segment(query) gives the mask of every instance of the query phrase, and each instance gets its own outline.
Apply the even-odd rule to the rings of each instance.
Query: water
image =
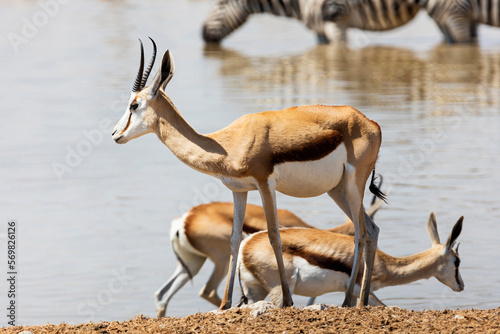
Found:
[[[2,112],[0,116],[0,201],[2,244],[1,269],[6,273],[5,235],[9,218],[18,221],[18,324],[75,323],[91,320],[125,320],[139,314],[154,316],[153,293],[172,273],[176,264],[168,238],[169,222],[193,205],[215,200],[231,201],[231,194],[218,181],[185,167],[151,134],[121,146],[111,141],[110,130],[123,113],[137,69],[139,53],[138,36],[144,40],[147,56],[151,53],[147,36],[153,36],[162,52],[168,47],[174,54],[177,71],[167,90],[177,107],[194,128],[203,133],[216,131],[243,114],[313,103],[352,105],[380,124],[384,136],[377,169],[391,186],[390,202],[375,218],[381,229],[379,248],[392,255],[403,256],[428,249],[430,241],[425,228],[430,211],[435,211],[442,240],[446,239],[458,217],[465,216],[460,249],[465,290],[457,294],[434,279],[381,290],[376,294],[386,303],[412,309],[491,308],[500,306],[499,269],[495,256],[500,252],[498,241],[500,165],[500,29],[481,27],[479,46],[442,46],[440,33],[424,14],[403,28],[382,34],[352,32],[349,48],[316,45],[315,37],[298,22],[264,15],[253,17],[218,48],[205,48],[200,37],[201,23],[211,5],[211,1],[152,1],[68,1],[44,16],[41,4],[29,1],[0,1],[3,38],[0,44],[2,75]],[[325,229],[343,221],[344,217],[328,197],[297,199],[278,195],[279,206],[293,211],[310,223]],[[208,263],[192,284],[186,285],[172,301],[167,314],[176,317],[215,308],[196,296],[212,269]],[[319,302],[341,303],[342,293],[320,297]],[[7,299],[2,278],[0,302],[4,309]],[[30,32],[25,23],[37,20],[39,27]],[[30,37],[12,44],[12,34]],[[250,194],[249,202],[259,203],[258,194]],[[306,298],[295,298],[296,304],[305,304]]]

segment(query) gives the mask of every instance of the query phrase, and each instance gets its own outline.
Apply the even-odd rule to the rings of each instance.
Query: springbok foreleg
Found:
[[[275,255],[279,272],[282,291],[283,301],[282,307],[293,306],[293,301],[289,289],[286,277],[285,268],[282,253],[281,243],[277,219],[277,211],[275,189],[275,184],[270,182],[266,183],[261,182],[258,186],[266,218],[268,230],[268,236]]]
[[[228,272],[226,286],[224,294],[219,310],[225,310],[231,308],[232,296],[237,264],[237,260],[239,249],[241,242],[247,199],[247,192],[233,192],[234,210],[231,244],[231,253],[229,263],[229,270]]]

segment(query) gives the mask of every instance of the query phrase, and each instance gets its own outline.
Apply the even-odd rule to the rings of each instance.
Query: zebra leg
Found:
[[[346,29],[342,27],[338,24],[333,22],[325,22],[324,25],[323,29],[323,33],[326,39],[329,43],[346,43],[347,41]]]
[[[473,22],[471,22],[470,27],[470,34],[471,38],[475,40],[475,38],[476,40],[478,36],[477,33],[477,25],[478,27],[477,23]]]
[[[330,42],[330,41],[326,35],[322,33],[318,33],[317,36],[318,44],[329,44]]]

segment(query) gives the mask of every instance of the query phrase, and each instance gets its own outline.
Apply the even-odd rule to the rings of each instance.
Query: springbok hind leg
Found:
[[[364,267],[365,269],[363,275],[360,298],[358,306],[368,305],[370,294],[370,284],[377,246],[379,232],[379,228],[377,226],[366,213],[362,213],[364,214],[364,219],[367,235],[365,247],[365,260]]]
[[[154,297],[158,318],[165,316],[168,304],[171,299],[189,280],[191,275],[196,275],[205,262],[206,258],[192,255],[189,259],[189,268],[185,267],[179,262],[173,275],[155,292]]]
[[[363,253],[366,240],[366,231],[363,214],[359,214],[364,212],[362,205],[362,197],[363,193],[360,193],[359,190],[354,181],[354,171],[348,166],[346,166],[345,174],[340,184],[336,187],[328,192],[328,194],[337,204],[347,216],[351,219],[354,224],[355,230],[355,249],[353,265],[343,305],[351,307],[356,305],[356,298],[353,293],[361,263],[361,256]]]

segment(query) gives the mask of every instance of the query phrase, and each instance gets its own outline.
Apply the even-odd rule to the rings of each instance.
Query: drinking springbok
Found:
[[[220,310],[231,307],[238,252],[241,241],[248,191],[258,190],[263,204],[270,241],[276,257],[280,274],[284,306],[292,306],[293,302],[287,284],[281,250],[276,207],[276,191],[295,197],[313,197],[327,193],[353,222],[355,227],[355,259],[344,304],[353,307],[356,299],[352,295],[363,252],[365,266],[359,307],[367,304],[370,285],[371,271],[377,245],[379,229],[366,214],[363,207],[365,186],[371,173],[370,191],[383,199],[383,194],[374,183],[375,167],[382,138],[379,125],[351,106],[338,106],[311,105],[245,115],[219,131],[205,135],[196,132],[183,118],[165,92],[165,88],[174,75],[174,58],[168,49],[164,54],[160,68],[149,86],[145,86],[156,56],[156,44],[150,62],[143,76],[144,53],[141,41],[141,62],[126,111],[113,130],[112,137],[117,143],[122,144],[148,133],[155,133],[177,158],[193,169],[220,179],[233,193],[234,215],[229,274]]]
[[[282,246],[287,278],[291,292],[298,295],[314,297],[330,292],[346,290],[354,258],[353,237],[318,229],[286,228],[280,230]],[[434,277],[454,291],[462,291],[465,287],[459,271],[460,261],[457,248],[452,249],[462,229],[463,216],[459,218],[445,244],[440,244],[435,215],[431,213],[427,226],[427,230],[433,246],[424,252],[404,257],[393,257],[377,249],[373,269],[370,305],[384,305],[372,292],[384,287],[405,284],[418,280]],[[244,294],[250,303],[262,300],[269,294],[272,302],[278,306],[282,300],[276,264],[271,250],[267,242],[266,232],[258,232],[243,241],[240,251],[238,267],[243,286]],[[354,296],[359,296],[359,284],[362,276],[357,276]]]
[[[158,317],[165,316],[168,304],[172,298],[188,281],[196,276],[207,259],[213,262],[214,268],[210,277],[204,287],[200,291],[198,295],[216,306],[220,306],[221,300],[217,293],[217,289],[228,269],[230,250],[230,242],[234,208],[232,203],[215,202],[208,204],[203,204],[194,207],[180,217],[171,221],[170,238],[173,250],[178,260],[177,266],[173,274],[154,294],[155,305]],[[243,230],[246,235],[267,229],[264,212],[262,207],[255,205],[247,204]],[[279,227],[293,227],[316,228],[304,222],[304,221],[288,210],[278,209],[277,214]],[[354,236],[354,226],[348,218],[345,223],[329,230],[333,232]],[[379,200],[373,202],[366,212],[372,218],[384,202]]]

